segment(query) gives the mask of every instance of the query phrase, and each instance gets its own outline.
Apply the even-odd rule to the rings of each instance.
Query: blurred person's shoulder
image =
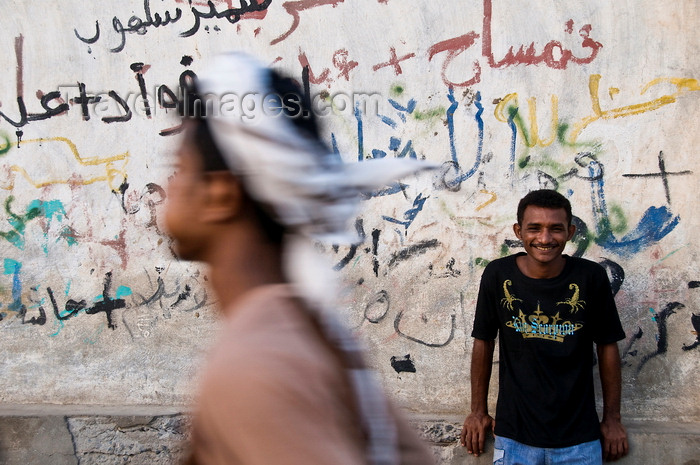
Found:
[[[208,356],[207,364],[202,381],[203,389],[218,385],[229,385],[242,390],[241,383],[245,383],[245,389],[265,389],[276,386],[289,390],[299,383],[307,386],[332,386],[339,388],[345,381],[342,366],[333,352],[322,338],[314,320],[297,297],[291,285],[275,284],[256,288],[240,299],[223,319],[217,339]]]

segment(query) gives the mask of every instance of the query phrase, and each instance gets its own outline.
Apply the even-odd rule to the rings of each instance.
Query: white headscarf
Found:
[[[288,278],[302,289],[306,297],[324,306],[332,304],[333,290],[332,275],[324,264],[318,265],[319,255],[314,249],[314,243],[318,241],[330,244],[351,244],[357,241],[357,235],[347,226],[357,213],[361,193],[374,190],[412,173],[437,166],[413,159],[384,158],[349,164],[343,163],[337,154],[328,152],[323,145],[303,134],[284,113],[274,116],[260,105],[264,98],[275,93],[271,86],[270,70],[252,56],[241,53],[230,53],[215,57],[210,66],[198,76],[198,88],[200,95],[219,100],[219,107],[214,106],[214,113],[234,98],[256,102],[257,108],[245,114],[239,111],[220,112],[207,117],[207,123],[217,146],[231,170],[243,178],[247,190],[251,197],[262,205],[268,213],[290,233],[284,248]]]
[[[370,464],[392,465],[398,463],[395,426],[389,417],[385,399],[372,372],[365,368],[359,344],[329,310],[332,306],[334,295],[334,273],[314,247],[318,241],[334,244],[350,244],[357,241],[356,233],[350,233],[349,223],[357,213],[361,193],[375,190],[409,174],[437,166],[411,159],[386,158],[350,164],[344,164],[338,155],[327,151],[323,145],[303,134],[284,113],[275,115],[261,106],[266,96],[274,95],[270,70],[251,56],[241,53],[230,53],[215,57],[208,68],[197,76],[197,89],[201,97],[212,99],[214,114],[207,114],[207,124],[217,146],[229,168],[242,178],[247,192],[272,218],[285,227],[287,233],[283,245],[286,278],[293,284],[320,322],[329,341],[339,348],[344,355],[365,431],[368,437],[367,457]],[[225,102],[235,103],[236,99],[244,104],[255,101],[257,108],[243,111],[229,105],[229,111],[218,111],[226,107]]]

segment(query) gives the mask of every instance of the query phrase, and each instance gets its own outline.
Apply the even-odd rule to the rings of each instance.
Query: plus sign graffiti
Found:
[[[663,151],[660,151],[658,157],[658,163],[659,171],[656,173],[630,174],[623,174],[623,177],[636,178],[660,178],[662,182],[667,203],[671,205],[671,197],[669,185],[669,179],[674,176],[685,175],[691,175],[693,171],[687,170],[672,172],[666,171],[666,163],[664,157]]]

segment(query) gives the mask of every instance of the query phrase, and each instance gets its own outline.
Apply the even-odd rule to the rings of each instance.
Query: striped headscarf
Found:
[[[247,193],[275,221],[284,227],[286,233],[283,243],[285,276],[296,288],[311,314],[319,323],[327,339],[342,355],[367,439],[367,460],[371,465],[394,465],[398,463],[397,435],[395,426],[388,411],[388,404],[375,373],[366,367],[360,344],[332,310],[334,297],[333,274],[316,249],[316,243],[351,244],[358,241],[356,233],[351,233],[347,225],[357,213],[361,193],[375,190],[407,175],[437,166],[413,159],[386,158],[350,164],[343,163],[338,154],[330,151],[292,123],[291,118],[306,115],[279,111],[284,102],[275,98],[270,70],[251,56],[241,53],[230,53],[215,57],[206,70],[198,75],[196,86],[199,97],[214,104],[207,110],[206,123],[216,145],[229,169],[241,178]],[[290,109],[302,109],[291,104]]]

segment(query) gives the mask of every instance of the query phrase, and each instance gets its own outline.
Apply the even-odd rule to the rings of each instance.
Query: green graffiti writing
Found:
[[[65,210],[61,202],[57,200],[45,201],[39,200],[35,200],[29,203],[24,214],[13,213],[12,204],[15,200],[14,196],[9,196],[5,202],[5,211],[7,215],[7,220],[13,229],[6,231],[0,231],[0,237],[6,240],[19,249],[23,251],[25,244],[25,232],[27,223],[38,217],[42,217],[49,220],[54,219],[61,222],[66,215]]]

